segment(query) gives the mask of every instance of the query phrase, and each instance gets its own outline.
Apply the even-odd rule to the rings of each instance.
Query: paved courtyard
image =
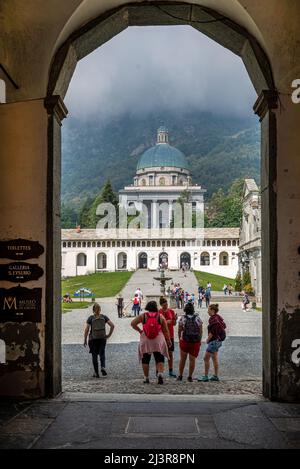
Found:
[[[143,376],[137,353],[138,345],[138,334],[130,327],[131,317],[118,318],[114,298],[104,298],[99,300],[104,313],[108,315],[115,325],[115,330],[107,346],[107,365],[108,377],[97,379],[92,378],[93,370],[91,360],[91,356],[83,346],[83,331],[87,318],[91,313],[91,308],[74,310],[63,315],[63,386],[65,391],[79,392],[128,393],[207,394],[218,394],[222,393],[233,394],[251,394],[260,395],[261,389],[262,364],[261,359],[261,312],[254,310],[247,312],[242,311],[240,302],[220,303],[220,313],[224,318],[227,325],[227,338],[220,352],[221,371],[222,383],[190,383],[184,382],[178,383],[173,379],[166,377],[164,386],[157,386],[154,373],[154,366],[152,366],[151,384],[146,387],[142,382]],[[158,284],[152,281],[153,272],[139,271],[133,274],[123,291],[126,305],[139,285],[145,295],[150,295],[157,292]],[[183,287],[191,291],[197,291],[197,285],[194,275],[189,272],[185,278],[181,272],[171,272],[175,282],[179,281]],[[203,373],[203,355],[206,347],[203,342],[196,368],[195,378]],[[204,322],[205,339],[208,318],[207,311],[204,307],[198,311]],[[176,343],[174,367],[177,372],[179,353]],[[130,311],[130,305],[126,310],[129,315]],[[175,340],[178,341],[175,328]],[[179,309],[177,314],[183,314]]]
[[[242,449],[246,448],[285,449],[300,448],[300,405],[272,403],[253,396],[191,396],[116,395],[90,394],[82,393],[70,394],[66,393],[58,399],[32,402],[6,403],[0,402],[0,448],[63,449],[87,449],[100,448],[109,450],[124,449],[135,451],[137,449],[149,449],[151,453],[159,449],[175,450],[179,451],[193,449]],[[99,453],[99,463],[102,457]]]

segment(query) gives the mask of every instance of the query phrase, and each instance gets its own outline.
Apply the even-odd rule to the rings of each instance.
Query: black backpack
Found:
[[[94,339],[105,339],[106,337],[106,331],[105,327],[106,321],[105,323],[105,319],[101,314],[101,316],[97,318],[95,317],[92,318],[91,327],[91,338]]]
[[[185,320],[183,328],[183,340],[190,343],[195,343],[200,342],[200,338],[199,325],[196,321],[198,315],[194,314],[192,316],[188,315],[185,316]]]

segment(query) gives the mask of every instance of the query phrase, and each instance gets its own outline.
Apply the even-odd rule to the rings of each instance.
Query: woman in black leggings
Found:
[[[88,336],[89,337],[89,346],[92,357],[94,369],[94,373],[93,377],[99,378],[99,374],[98,355],[100,356],[101,372],[103,376],[106,376],[107,374],[105,367],[105,352],[106,342],[108,338],[112,335],[114,329],[114,325],[107,316],[101,313],[101,308],[99,304],[95,303],[93,307],[93,315],[89,316],[86,326],[84,334],[84,345],[86,348]],[[108,336],[106,333],[106,324],[110,325],[110,330]]]

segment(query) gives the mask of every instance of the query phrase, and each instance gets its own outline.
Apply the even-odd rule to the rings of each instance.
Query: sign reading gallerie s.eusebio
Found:
[[[43,269],[36,264],[31,264],[26,262],[18,261],[14,262],[7,264],[0,264],[0,280],[3,280],[18,283],[23,283],[29,281],[36,280],[43,275]]]
[[[4,241],[0,241],[0,258],[4,258],[16,260],[25,260],[33,258],[37,258],[44,252],[44,248],[39,242],[35,241],[27,240],[19,238],[19,239],[8,240]]]
[[[42,288],[37,288],[29,289],[19,286],[8,289],[0,288],[0,322],[41,322],[41,306]]]

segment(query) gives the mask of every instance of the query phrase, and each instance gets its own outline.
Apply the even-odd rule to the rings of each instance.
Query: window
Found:
[[[162,177],[160,178],[159,179],[159,185],[161,186],[165,185],[165,179],[166,178]]]
[[[222,266],[228,265],[228,253],[226,252],[221,252],[219,256],[219,265],[224,265]]]
[[[71,247],[71,242],[68,242],[68,247]]]
[[[127,254],[123,252],[122,252],[118,254],[117,259],[117,266],[118,270],[123,270],[127,269]]]
[[[77,266],[86,266],[87,260],[87,256],[83,253],[81,253],[77,255]]]
[[[200,263],[201,265],[206,266],[210,265],[210,257],[208,252],[203,252],[202,254],[201,252]]]
[[[104,253],[99,253],[97,256],[97,269],[99,270],[106,269],[107,267],[107,255]]]

